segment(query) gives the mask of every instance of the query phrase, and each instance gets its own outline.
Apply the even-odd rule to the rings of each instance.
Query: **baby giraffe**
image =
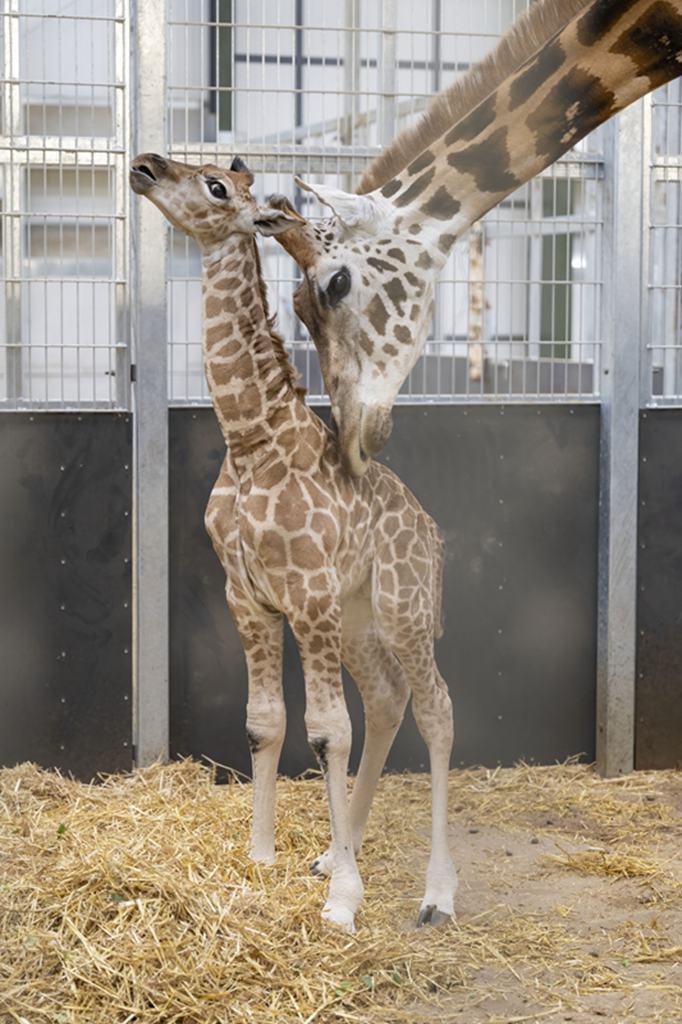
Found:
[[[206,510],[206,527],[227,575],[226,597],[244,647],[248,668],[247,731],[253,762],[253,816],[251,854],[255,861],[273,862],[276,773],[285,730],[282,672],[283,616],[288,619],[299,649],[305,677],[307,734],[325,779],[331,824],[331,848],[313,863],[314,872],[332,875],[322,918],[351,932],[363,889],[356,862],[374,792],[411,692],[416,721],[429,750],[432,785],[432,847],[418,924],[436,923],[452,915],[456,876],[447,841],[447,781],[453,734],[451,699],[434,660],[434,636],[439,629],[443,547],[439,530],[403,483],[388,468],[375,463],[360,480],[345,475],[334,437],[307,406],[268,309],[255,235],[273,235],[290,229],[300,220],[294,211],[258,206],[249,191],[254,177],[238,157],[227,171],[214,166],[193,167],[147,153],[134,159],[130,179],[133,190],[153,201],[171,223],[198,241],[203,257],[203,359],[214,406],[228,449]],[[349,806],[346,785],[351,729],[340,679],[343,662],[361,691],[367,728],[360,766]]]

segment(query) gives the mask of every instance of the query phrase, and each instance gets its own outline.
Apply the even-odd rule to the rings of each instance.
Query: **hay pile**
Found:
[[[484,877],[485,901],[450,926],[414,931],[428,849],[429,785],[425,776],[390,776],[381,781],[361,866],[366,891],[354,938],[322,927],[319,916],[327,885],[308,874],[308,864],[329,842],[324,790],[318,778],[278,782],[277,865],[258,869],[247,860],[251,787],[237,783],[216,787],[211,769],[186,761],[84,785],[28,765],[0,771],[0,1022],[16,1024],[307,1024],[331,1022],[537,1021],[576,1007],[582,995],[632,986],[631,965],[665,979],[666,965],[680,960],[680,945],[653,926],[624,929],[614,960],[595,959],[578,930],[571,927],[571,909],[558,906],[549,914],[512,906],[518,881],[500,902],[504,874],[495,861]],[[541,835],[526,893],[546,875],[580,874],[642,880],[651,904],[666,905],[682,900],[681,880],[658,848],[660,839],[680,834],[680,815],[655,795],[664,775],[642,774],[620,783],[603,783],[584,765],[452,773],[451,796],[455,854],[469,832]],[[515,986],[528,1011],[509,1017],[480,1009],[498,986]],[[552,836],[593,844],[587,851],[568,850],[544,841]],[[466,904],[466,873],[457,902]]]

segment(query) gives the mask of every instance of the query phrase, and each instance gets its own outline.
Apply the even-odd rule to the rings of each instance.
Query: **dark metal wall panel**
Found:
[[[501,407],[399,407],[386,457],[444,529],[447,545],[444,605],[446,630],[437,650],[439,664],[454,696],[456,723],[455,764],[508,764],[521,757],[547,763],[576,753],[594,757],[596,638],[598,465],[599,408],[533,405]],[[211,410],[171,410],[171,750],[176,754],[207,756],[246,772],[250,763],[244,735],[246,684],[243,654],[224,601],[224,576],[203,529],[203,511],[222,459],[223,443]],[[314,764],[305,740],[303,686],[295,647],[288,636],[285,657],[285,682],[289,718],[282,770],[294,774]],[[393,769],[421,769],[427,764],[424,747],[409,713],[388,762]],[[361,742],[361,710],[354,687],[346,686],[356,731],[351,763],[356,766]]]
[[[640,423],[640,485],[638,591],[638,629],[635,762],[638,769],[682,768],[682,408],[643,411]]]
[[[0,763],[7,766],[28,759],[88,779],[98,772],[128,769],[131,765],[131,427],[128,416],[104,413],[12,413],[0,415],[0,711]]]

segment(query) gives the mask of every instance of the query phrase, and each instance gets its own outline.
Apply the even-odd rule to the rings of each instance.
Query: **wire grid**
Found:
[[[226,161],[238,152],[256,172],[259,196],[282,191],[308,216],[328,215],[309,195],[294,189],[292,175],[353,189],[367,160],[423,110],[430,97],[481,58],[527,6],[525,0],[431,0],[419,6],[407,0],[239,0],[171,0],[168,30],[168,105],[173,155],[185,161]],[[440,279],[428,345],[402,391],[402,402],[492,399],[595,400],[599,383],[602,219],[602,133],[598,131],[536,180],[505,201],[457,244]],[[194,245],[175,231],[171,243],[169,295],[170,397],[174,405],[208,401],[201,361],[200,261]],[[313,401],[326,401],[314,347],[293,314],[292,293],[299,279],[295,265],[273,241],[264,246],[264,270],[270,287],[271,303]]]
[[[0,123],[0,185],[3,287],[0,302],[0,408],[127,408],[126,253],[127,183],[124,178],[129,20],[125,0],[4,0],[0,13],[0,44],[3,54]]]
[[[649,243],[647,341],[647,374],[645,399],[651,404],[679,404],[682,399],[682,79],[677,79],[653,94],[651,110],[651,168],[649,218]]]

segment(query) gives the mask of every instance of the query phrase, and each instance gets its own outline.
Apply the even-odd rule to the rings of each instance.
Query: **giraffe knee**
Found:
[[[381,692],[367,699],[365,705],[365,712],[368,728],[379,730],[398,728],[402,721],[409,693],[408,687],[403,678],[396,678]]]
[[[284,738],[286,723],[286,716],[284,703],[270,706],[266,709],[247,709],[246,733],[249,746],[252,754],[272,745],[282,743]]]
[[[420,732],[426,739],[437,737],[447,744],[452,745],[454,733],[452,701],[446,684],[436,670],[431,685],[415,688],[413,692],[413,713]]]
[[[322,771],[326,772],[330,759],[335,758],[347,761],[350,751],[352,738],[351,723],[346,710],[328,718],[320,715],[314,716],[306,716],[306,722],[308,741]]]

